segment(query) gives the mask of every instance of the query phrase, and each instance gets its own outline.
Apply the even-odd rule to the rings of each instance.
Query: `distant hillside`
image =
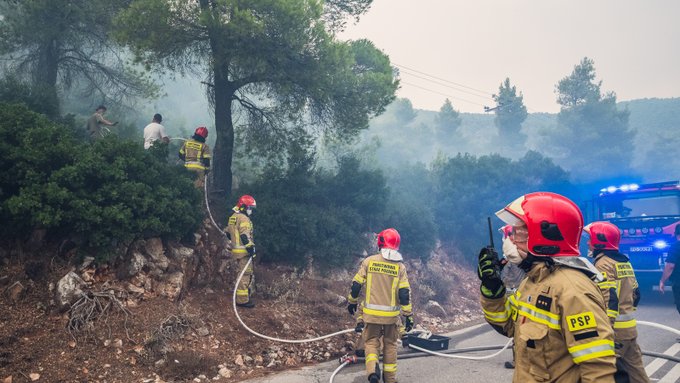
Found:
[[[461,113],[462,124],[455,133],[438,131],[435,123],[436,111],[413,109],[413,120],[404,121],[403,104],[399,110],[390,106],[386,112],[372,121],[369,130],[363,133],[362,138],[364,144],[378,140],[381,144],[377,152],[377,158],[384,166],[396,166],[401,164],[420,162],[428,164],[439,155],[453,156],[460,152],[481,155],[495,153],[512,158],[519,158],[528,150],[535,150],[547,156],[555,158],[554,153],[547,152],[539,143],[539,137],[549,137],[556,128],[556,114],[542,113],[531,113],[523,125],[522,131],[527,137],[525,144],[521,147],[510,147],[499,139],[493,114]],[[630,113],[630,127],[636,130],[635,153],[630,153],[633,157],[633,169],[646,181],[680,177],[680,137],[674,138],[680,130],[680,97],[670,99],[645,99],[619,102],[620,109],[627,109]],[[559,157],[556,161],[559,165]]]

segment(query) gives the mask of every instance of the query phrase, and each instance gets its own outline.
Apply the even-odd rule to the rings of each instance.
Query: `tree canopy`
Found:
[[[332,27],[324,23],[324,17],[331,13],[343,12],[356,17],[368,8],[369,1],[333,2],[326,9],[321,2],[309,0],[205,0],[182,2],[167,0],[133,0],[130,6],[117,17],[117,39],[131,47],[138,61],[153,69],[195,73],[204,77],[209,98],[213,106],[217,136],[213,160],[213,188],[220,197],[216,203],[223,205],[231,191],[235,125],[234,116],[239,112],[243,117],[241,123],[244,129],[253,133],[245,139],[277,141],[281,145],[286,145],[285,132],[292,128],[303,126],[312,134],[319,132],[340,137],[351,137],[368,126],[369,117],[379,114],[393,98],[397,85],[389,59],[370,42],[365,40],[346,42],[338,41],[334,36]]]
[[[523,102],[523,96],[521,92],[518,94],[515,86],[510,84],[510,79],[506,77],[505,81],[500,84],[498,94],[494,94],[493,98],[496,103],[495,111],[495,118],[494,122],[499,130],[501,138],[517,142],[524,141],[520,136],[520,131],[523,123],[526,119],[528,115],[527,109]]]

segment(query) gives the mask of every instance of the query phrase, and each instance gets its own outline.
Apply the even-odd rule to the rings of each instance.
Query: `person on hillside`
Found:
[[[505,225],[500,230],[503,234],[503,240],[502,244],[503,258],[502,262],[504,265],[501,271],[501,279],[506,287],[506,295],[512,295],[520,285],[521,281],[525,278],[526,274],[518,265],[522,261],[516,246],[513,241],[513,229],[511,225]],[[511,361],[506,361],[504,365],[506,368],[511,369],[515,368],[514,346],[513,348],[513,357]]]
[[[673,283],[672,289],[674,300],[678,313],[680,313],[680,272],[674,269],[680,258],[680,223],[674,227],[674,233],[676,241],[672,244],[669,250],[668,256],[665,262],[665,266],[659,284],[659,290],[661,294],[665,294],[665,282],[669,280]]]
[[[228,221],[228,224],[225,230],[227,237],[231,242],[231,254],[238,262],[238,274],[248,265],[248,260],[256,258],[256,251],[253,236],[253,225],[250,217],[255,213],[256,205],[256,201],[251,195],[243,195],[239,199]],[[248,308],[253,308],[255,305],[251,297],[252,289],[254,282],[254,269],[251,261],[236,289],[236,302],[237,306]]]
[[[168,144],[170,140],[167,134],[163,125],[161,125],[162,119],[162,115],[157,113],[153,117],[152,122],[145,126],[143,134],[144,138],[144,149],[149,149],[155,142],[159,140],[164,143]]]
[[[118,122],[112,122],[104,118],[104,115],[107,110],[106,106],[100,105],[96,109],[94,114],[88,119],[86,125],[86,129],[89,135],[90,140],[93,142],[102,138],[106,135],[102,129],[102,125],[110,126],[114,126],[118,124]]]
[[[353,279],[348,301],[348,310],[351,316],[357,312],[359,297],[363,285],[366,285],[366,294],[362,309],[364,324],[365,356],[366,374],[370,383],[376,383],[380,381],[381,374],[379,366],[379,356],[381,339],[383,344],[383,372],[382,376],[385,383],[396,383],[397,361],[397,344],[399,337],[399,318],[400,312],[404,318],[405,331],[410,332],[414,324],[410,294],[410,286],[402,256],[398,251],[400,243],[400,236],[396,229],[388,228],[378,234],[377,242],[379,253],[368,257],[362,261],[361,265]]]
[[[206,172],[209,170],[211,157],[209,146],[205,142],[208,136],[208,131],[206,127],[198,127],[191,139],[184,142],[179,152],[179,158],[183,160],[186,168],[196,173],[195,187],[200,188],[204,188],[204,180]]]
[[[603,297],[594,279],[601,282],[602,276],[587,259],[579,256],[579,244],[583,227],[583,215],[575,203],[561,195],[545,192],[537,192],[523,195],[495,214],[502,220],[513,227],[513,240],[522,261],[519,265],[527,274],[515,293],[509,297],[500,276],[497,254],[486,246],[478,255],[478,276],[480,280],[481,304],[485,319],[500,334],[514,338],[515,364],[513,382],[552,382],[613,383],[616,365],[613,329],[607,316]]]
[[[617,361],[620,366],[621,374],[627,374],[631,383],[649,383],[649,379],[645,371],[640,348],[637,342],[636,320],[633,316],[640,298],[640,292],[633,268],[627,256],[619,252],[619,247],[621,232],[617,226],[609,222],[600,221],[589,224],[583,229],[588,236],[589,255],[595,259],[594,265],[606,279],[598,284],[603,294],[607,309],[607,313],[613,325],[615,336]]]

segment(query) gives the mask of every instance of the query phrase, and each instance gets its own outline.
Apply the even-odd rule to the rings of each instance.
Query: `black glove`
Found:
[[[365,325],[364,322],[359,322],[356,324],[355,331],[357,333],[362,333]]]
[[[349,303],[347,307],[349,313],[353,316],[357,310],[357,303]]]
[[[639,287],[636,287],[633,291],[633,305],[636,309],[638,307],[641,297],[641,293]]]
[[[256,256],[256,250],[254,245],[250,246],[247,246],[246,249],[248,254],[253,258],[257,257]]]
[[[484,297],[493,299],[502,297],[505,293],[506,289],[500,277],[498,254],[492,249],[485,247],[479,252],[477,273],[481,283],[480,290]]]
[[[404,320],[405,331],[408,333],[409,332],[413,329],[414,325],[414,320],[412,314],[411,316],[405,317]]]

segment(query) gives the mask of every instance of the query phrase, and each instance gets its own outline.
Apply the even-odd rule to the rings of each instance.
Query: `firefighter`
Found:
[[[198,188],[204,188],[204,178],[205,174],[209,169],[211,156],[209,147],[205,142],[208,135],[208,131],[206,127],[198,127],[191,139],[184,142],[179,152],[179,158],[183,160],[186,168],[196,173],[196,179],[194,185]]]
[[[607,316],[603,297],[593,279],[601,280],[601,274],[584,258],[579,256],[579,244],[583,227],[583,217],[577,206],[565,197],[554,193],[539,192],[523,195],[495,214],[513,227],[513,241],[517,247],[521,261],[519,266],[528,274],[513,296],[506,297],[506,289],[500,277],[497,255],[491,248],[483,248],[479,254],[478,275],[481,280],[481,303],[485,318],[494,329],[503,335],[514,338],[515,364],[513,382],[583,382],[613,383],[616,369],[613,330]]]
[[[640,292],[635,274],[627,256],[619,252],[621,233],[617,226],[609,222],[598,221],[588,225],[583,229],[589,236],[588,244],[591,256],[595,259],[594,265],[603,275],[606,279],[599,283],[600,288],[607,304],[607,313],[614,327],[617,361],[633,383],[649,383],[649,379],[645,371],[640,348],[636,341],[637,337],[636,321],[633,316],[640,299]]]
[[[400,243],[400,236],[396,229],[389,228],[378,234],[377,241],[379,253],[365,258],[353,279],[351,290],[348,299],[348,311],[353,316],[357,310],[359,297],[362,286],[366,283],[366,295],[363,303],[362,312],[364,325],[363,332],[365,343],[365,360],[367,377],[370,383],[376,383],[380,381],[379,355],[381,339],[383,344],[383,382],[388,383],[396,383],[397,359],[397,343],[399,336],[399,318],[400,312],[404,318],[404,326],[407,333],[412,330],[414,323],[410,298],[410,287],[405,266],[402,262],[403,258],[398,251]]]
[[[676,270],[675,267],[676,263],[680,261],[680,224],[677,224],[674,229],[675,242],[671,246],[668,253],[668,256],[665,261],[665,266],[659,284],[659,292],[664,295],[665,291],[665,284],[669,279],[672,283],[672,289],[674,300],[678,313],[680,313],[680,270]],[[679,337],[678,341],[680,341]]]
[[[225,231],[228,238],[231,242],[231,255],[238,260],[239,273],[245,268],[250,256],[253,260],[256,256],[256,251],[253,236],[253,225],[250,217],[252,216],[256,208],[256,201],[251,195],[244,195],[239,198],[236,206],[232,209],[233,213],[229,218]],[[240,281],[236,290],[236,300],[237,306],[248,308],[254,307],[255,305],[251,298],[251,291],[254,283],[253,266],[252,261]]]

